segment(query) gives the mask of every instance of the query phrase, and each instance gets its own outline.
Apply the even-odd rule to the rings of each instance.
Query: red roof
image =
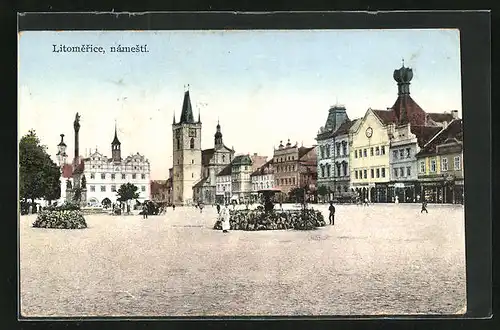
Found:
[[[416,156],[422,156],[435,153],[437,145],[444,143],[450,139],[455,139],[459,141],[463,141],[463,131],[462,120],[458,119],[451,122],[446,128],[441,130],[438,134],[435,135],[434,139],[423,148]]]
[[[73,169],[71,164],[64,164],[62,168],[62,177],[65,178],[70,178],[72,177]]]
[[[413,125],[426,125],[426,112],[408,95],[399,95],[395,103],[392,108],[397,119],[398,118],[400,123],[409,123]],[[406,119],[404,114],[406,113]]]
[[[373,113],[377,116],[384,125],[387,125],[391,123],[395,123],[397,122],[397,118],[393,110],[373,110],[372,108]]]

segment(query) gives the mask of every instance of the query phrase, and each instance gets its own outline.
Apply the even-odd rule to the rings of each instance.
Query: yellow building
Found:
[[[360,120],[358,125],[353,126],[350,135],[350,166],[351,189],[358,192],[363,201],[366,197],[369,201],[385,201],[387,198],[387,184],[389,181],[389,140],[386,117],[391,116],[393,112],[382,110],[378,110],[368,109],[364,117]]]

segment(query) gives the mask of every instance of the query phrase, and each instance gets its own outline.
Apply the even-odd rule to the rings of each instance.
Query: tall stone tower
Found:
[[[173,135],[173,203],[176,205],[185,205],[193,202],[193,187],[195,183],[201,179],[202,169],[201,144],[201,130],[202,126],[199,113],[197,122],[194,120],[189,91],[188,89],[184,95],[181,116],[179,122],[176,123],[174,114],[172,129]]]

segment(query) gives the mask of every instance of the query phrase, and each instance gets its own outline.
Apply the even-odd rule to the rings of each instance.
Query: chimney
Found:
[[[451,110],[451,112],[453,119],[458,119],[458,110]]]

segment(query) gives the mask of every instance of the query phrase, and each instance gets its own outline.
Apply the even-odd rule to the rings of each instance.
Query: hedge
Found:
[[[87,225],[82,213],[80,210],[44,210],[39,212],[36,220],[33,224],[33,227],[40,228],[72,229],[80,229],[87,228]]]
[[[326,225],[322,212],[311,209],[301,210],[293,210],[264,212],[262,208],[260,208],[253,210],[230,210],[230,230],[245,230],[249,231],[262,230],[282,230],[286,229],[307,230],[311,230]],[[214,225],[214,229],[221,230],[222,228],[222,222],[218,219]]]

